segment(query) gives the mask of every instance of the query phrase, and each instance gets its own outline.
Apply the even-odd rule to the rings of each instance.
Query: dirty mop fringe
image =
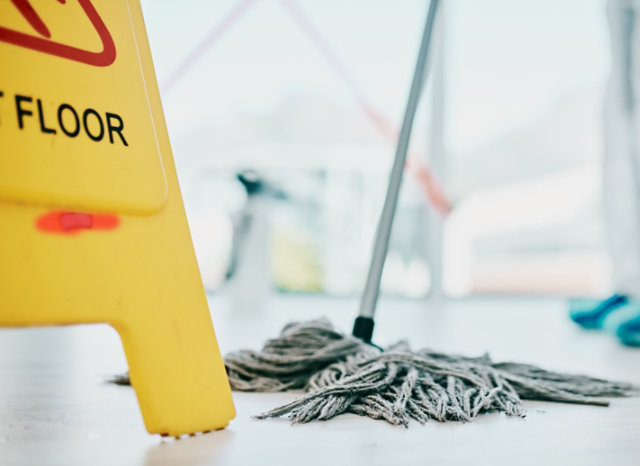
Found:
[[[507,362],[495,363],[486,355],[475,358],[437,353],[428,350],[412,351],[406,342],[400,342],[383,351],[356,338],[339,332],[325,319],[288,324],[279,337],[268,341],[260,352],[244,350],[226,355],[225,363],[232,389],[237,391],[272,392],[303,389],[307,392],[292,402],[255,416],[259,420],[287,415],[293,423],[304,423],[316,420],[327,420],[346,412],[386,421],[391,424],[407,426],[412,419],[422,423],[432,419],[439,421],[471,421],[481,413],[500,412],[514,416],[526,416],[522,400],[539,400],[605,406],[610,403],[600,397],[622,397],[637,393],[638,388],[630,384],[604,380],[587,376],[550,372],[531,365]]]

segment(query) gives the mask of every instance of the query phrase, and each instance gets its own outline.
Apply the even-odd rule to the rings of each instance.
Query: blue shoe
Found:
[[[627,304],[608,314],[603,321],[603,326],[604,330],[617,336],[623,344],[630,346],[640,346],[640,303],[634,301]]]
[[[640,310],[636,317],[620,325],[616,331],[616,334],[620,340],[624,345],[633,346],[640,346]]]
[[[600,300],[576,299],[570,300],[569,309],[570,318],[577,324],[586,329],[598,329],[602,328],[604,320],[613,311],[627,304],[628,300],[627,296],[619,294],[614,295],[602,301]]]

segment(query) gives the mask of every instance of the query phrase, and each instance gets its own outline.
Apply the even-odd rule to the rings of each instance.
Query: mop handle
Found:
[[[377,226],[369,270],[365,287],[362,297],[358,316],[354,324],[353,335],[362,339],[367,342],[371,341],[374,323],[373,319],[375,312],[379,293],[381,278],[388,248],[390,236],[409,145],[413,122],[423,86],[433,28],[439,0],[431,0],[428,12],[409,95],[398,140],[384,204]]]

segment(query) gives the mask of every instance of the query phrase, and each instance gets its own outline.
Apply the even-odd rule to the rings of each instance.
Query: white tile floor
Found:
[[[238,415],[226,430],[170,442],[145,432],[132,389],[105,384],[103,378],[127,369],[117,334],[107,326],[83,326],[51,329],[0,329],[0,465],[235,465],[394,464],[523,464],[640,465],[640,398],[613,400],[610,408],[527,402],[528,417],[521,419],[489,414],[470,424],[413,424],[408,430],[349,415],[328,422],[292,426],[285,420],[254,421],[249,416],[291,399],[292,394],[234,394]],[[539,364],[551,369],[568,370],[640,383],[640,349],[623,348],[607,335],[581,332],[568,322],[563,302],[552,300],[481,299],[427,306],[423,303],[384,301],[379,312],[376,341],[383,345],[405,337],[415,346],[474,355],[489,351],[496,360],[511,359]],[[291,319],[305,319],[326,315],[340,328],[349,331],[357,302],[304,297],[274,299],[265,311],[234,314],[224,298],[211,298],[214,323],[223,352],[244,347],[258,347]]]

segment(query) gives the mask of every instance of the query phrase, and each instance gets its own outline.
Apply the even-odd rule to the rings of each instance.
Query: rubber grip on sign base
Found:
[[[366,343],[371,343],[373,332],[374,326],[374,322],[373,318],[369,317],[358,316],[355,320],[352,333],[355,337],[359,338]]]

